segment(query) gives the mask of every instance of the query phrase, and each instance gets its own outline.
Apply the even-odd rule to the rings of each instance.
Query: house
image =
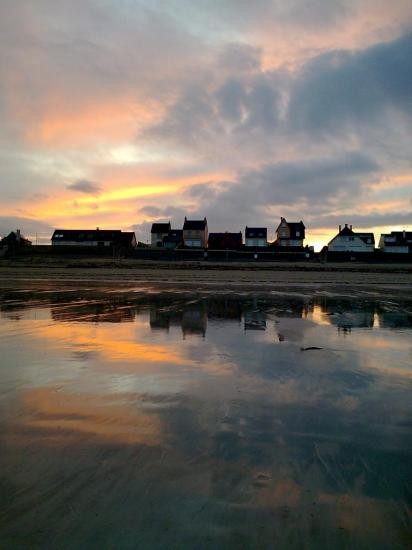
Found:
[[[360,233],[352,231],[352,225],[348,226],[346,223],[343,228],[339,225],[339,232],[328,244],[328,251],[333,252],[373,252],[374,250],[375,242],[373,233]]]
[[[203,220],[189,220],[185,217],[183,228],[183,239],[185,247],[196,248],[206,248],[208,240],[208,229],[206,216]]]
[[[275,243],[276,246],[285,247],[303,247],[303,242],[305,238],[305,227],[302,221],[298,222],[287,222],[285,218],[281,216],[281,220],[276,232],[277,237]]]
[[[183,230],[175,229],[170,229],[170,230],[167,235],[163,238],[163,247],[167,249],[174,249],[183,246]]]
[[[379,247],[383,252],[392,253],[412,253],[412,232],[403,230],[404,231],[393,231],[389,234],[381,234],[379,242]]]
[[[236,250],[241,248],[243,243],[242,236],[242,232],[234,233],[225,232],[223,233],[210,233],[208,240],[208,248],[214,250],[226,250],[224,249]]]
[[[137,244],[136,238],[134,232],[123,232],[120,230],[101,230],[97,228],[94,230],[78,230],[56,229],[52,236],[52,246],[75,246],[106,247],[111,247],[115,246],[129,248],[136,248]]]
[[[168,234],[171,229],[170,221],[167,223],[153,223],[151,230],[151,247],[163,247],[163,241],[164,237],[168,236]]]
[[[267,242],[267,228],[251,227],[246,226],[245,231],[245,247],[266,247],[268,243]]]
[[[18,228],[15,232],[13,231],[11,232],[5,237],[0,241],[0,246],[3,247],[14,248],[18,248],[32,245],[31,241],[23,237],[20,230]]]

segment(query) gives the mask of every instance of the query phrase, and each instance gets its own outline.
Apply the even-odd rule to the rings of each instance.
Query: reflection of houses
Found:
[[[245,247],[267,247],[267,228],[251,227],[246,226],[245,231]]]
[[[170,324],[170,312],[164,311],[155,304],[151,304],[150,309],[150,329],[162,329],[169,330]]]
[[[348,312],[337,313],[333,315],[329,315],[328,318],[331,324],[338,327],[342,329],[363,328],[372,328],[374,324],[374,311],[346,311]]]
[[[379,322],[379,326],[383,328],[412,328],[412,314],[405,311],[388,311],[386,312],[379,312],[378,315]]]
[[[345,225],[343,229],[339,225],[339,232],[328,244],[328,250],[332,252],[373,252],[375,243],[373,233],[356,233],[352,230],[352,226]]]
[[[208,240],[208,248],[214,250],[226,250],[224,249],[235,250],[242,248],[242,232],[235,233],[225,232],[223,233],[210,233]]]
[[[207,310],[203,303],[198,305],[198,307],[191,307],[183,310],[181,326],[182,326],[182,331],[184,335],[191,334],[200,334],[203,336],[205,336],[207,328]]]
[[[303,247],[303,243],[305,236],[305,227],[302,221],[298,222],[287,222],[285,218],[282,217],[279,225],[276,231],[277,237],[275,243],[276,246],[285,247]]]
[[[244,314],[244,330],[253,330],[266,331],[266,316],[264,312],[260,310],[255,310],[251,311],[246,311]]]
[[[54,321],[77,323],[77,322],[84,323],[114,323],[133,322],[136,315],[136,307],[132,306],[128,307],[123,306],[119,308],[119,304],[103,302],[101,303],[95,303],[91,302],[78,305],[73,304],[68,309],[57,306],[51,306],[51,314]]]
[[[167,223],[153,223],[151,229],[151,247],[163,247],[163,239],[168,236],[171,226],[170,221]]]
[[[134,232],[123,232],[120,230],[102,230],[98,228],[94,230],[78,230],[56,229],[53,234],[51,241],[53,246],[79,246],[102,247],[114,247],[135,248],[137,245],[135,234]]]
[[[242,313],[242,306],[240,301],[238,298],[218,297],[208,298],[207,304],[208,318],[211,319],[227,319],[241,321]]]
[[[412,253],[412,232],[408,232],[404,230],[402,231],[393,231],[389,234],[381,234],[379,242],[379,247],[383,252],[390,253]]]
[[[208,240],[208,228],[206,216],[203,220],[189,220],[185,217],[183,229],[183,239],[185,247],[196,248],[206,248]]]

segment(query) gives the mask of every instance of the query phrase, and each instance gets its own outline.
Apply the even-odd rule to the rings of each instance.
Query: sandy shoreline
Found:
[[[253,287],[279,290],[283,287],[294,286],[342,286],[355,285],[367,289],[371,287],[401,287],[404,291],[412,287],[412,265],[387,264],[383,265],[363,264],[252,264],[225,264],[199,263],[189,264],[184,262],[180,264],[126,261],[116,265],[107,262],[93,263],[66,260],[65,265],[57,263],[49,265],[11,264],[0,263],[0,284],[9,287],[13,283],[20,287],[28,281],[74,281],[94,283],[115,283],[123,285],[133,284],[195,287]]]

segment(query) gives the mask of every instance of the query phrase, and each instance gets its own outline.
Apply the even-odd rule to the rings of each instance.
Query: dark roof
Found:
[[[245,238],[267,238],[267,228],[251,227],[246,227],[245,232]]]
[[[1,246],[2,245],[10,245],[25,246],[30,245],[33,243],[32,242],[24,237],[20,234],[20,239],[18,239],[17,233],[13,231],[14,232],[11,232],[0,241]]]
[[[187,220],[187,218],[185,218],[183,229],[184,230],[204,230],[207,225],[207,221],[205,217],[203,220]]]
[[[345,225],[340,231],[339,234],[341,236],[355,236],[355,233],[349,227]]]
[[[154,223],[152,224],[151,233],[168,233],[171,228],[171,226],[170,222],[166,223]]]
[[[208,240],[208,244],[209,248],[213,248],[240,247],[242,244],[242,232],[233,233],[227,232],[222,233],[209,233]]]
[[[56,229],[53,234],[52,241],[73,241],[77,242],[92,241],[108,241],[120,243],[132,242],[135,235],[134,232],[123,232],[120,230],[102,230],[98,229],[92,230],[88,229],[82,230],[78,230]]]
[[[412,232],[406,231],[393,231],[389,234],[381,234],[387,244],[391,246],[405,246],[412,243]]]
[[[354,234],[364,241],[367,244],[374,244],[375,242],[374,234],[372,233],[360,233],[356,232]]]
[[[297,237],[296,233],[299,232],[299,236],[298,238],[300,239],[305,237],[305,226],[302,221],[298,222],[287,222],[290,230],[290,239],[296,239]]]
[[[126,245],[129,245],[136,244],[136,237],[134,232],[121,232],[119,236],[118,241]]]

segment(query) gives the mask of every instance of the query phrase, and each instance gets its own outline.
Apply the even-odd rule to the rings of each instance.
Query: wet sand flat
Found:
[[[211,283],[208,277],[215,271],[175,270],[170,278],[163,269],[55,269],[48,278],[44,268],[26,273],[21,269],[1,268],[0,279],[0,547],[13,548],[408,548],[412,540],[411,460],[412,456],[412,296],[409,273],[384,274],[372,284],[363,273],[345,273],[357,277],[343,282],[333,276],[325,281],[303,278],[285,282],[280,272],[244,270],[240,282],[232,271],[219,272]]]

